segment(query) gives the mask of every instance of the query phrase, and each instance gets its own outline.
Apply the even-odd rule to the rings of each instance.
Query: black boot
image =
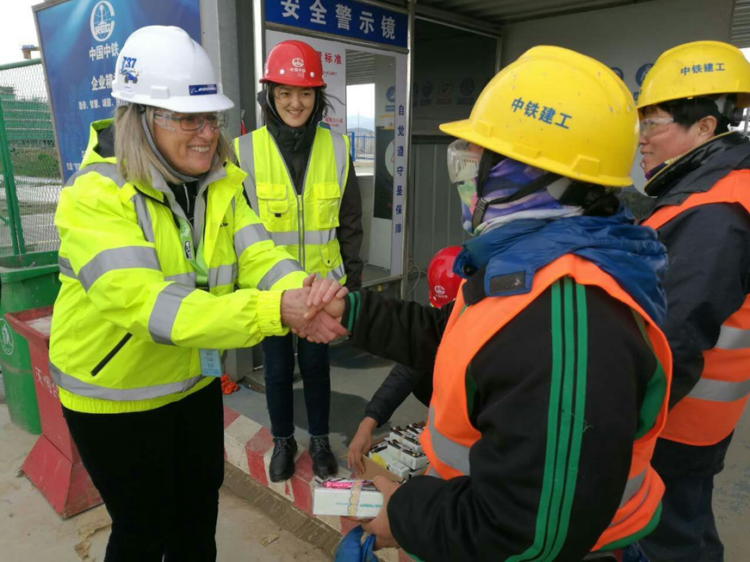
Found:
[[[294,474],[295,466],[294,462],[297,449],[297,445],[293,436],[286,438],[274,438],[274,448],[269,468],[269,474],[271,482],[279,482],[287,480]]]
[[[311,436],[309,451],[312,461],[314,474],[320,478],[324,479],[336,475],[338,467],[337,462],[330,448],[329,440],[327,436],[323,436],[319,437]]]

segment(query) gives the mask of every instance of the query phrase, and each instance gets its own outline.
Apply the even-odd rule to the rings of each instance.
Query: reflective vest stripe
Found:
[[[87,293],[97,279],[111,271],[123,269],[133,269],[140,268],[161,271],[160,263],[154,248],[145,246],[125,246],[127,247],[114,248],[101,251],[79,271],[78,279]]]
[[[58,255],[58,263],[59,269],[61,274],[65,275],[74,279],[78,279],[68,259]]]
[[[342,197],[344,192],[346,179],[345,175],[348,162],[348,154],[346,150],[346,144],[343,136],[332,132],[331,136],[333,144],[334,156],[337,168],[337,174],[339,187]]]
[[[166,286],[159,294],[155,302],[149,318],[148,329],[150,334],[155,342],[164,344],[173,345],[171,338],[172,328],[183,300],[196,289],[191,288],[175,283]]]
[[[618,509],[623,507],[630,499],[636,495],[641,488],[646,477],[646,468],[641,473],[629,478],[624,489],[622,498],[618,507]],[[619,520],[618,522],[613,522],[613,524],[620,522]]]
[[[235,253],[238,260],[244,251],[249,247],[256,243],[270,240],[269,234],[261,223],[256,223],[245,226],[234,234],[234,243]]]
[[[238,140],[238,156],[242,169],[246,172],[248,176],[245,180],[245,192],[248,197],[251,207],[256,214],[259,214],[257,195],[254,188],[255,184],[255,175],[254,154],[252,134],[248,134],[241,136]]]
[[[105,162],[88,164],[70,177],[66,183],[66,187],[73,185],[78,178],[90,172],[95,172],[112,180],[120,188],[127,183],[118,171],[116,164]]]
[[[210,268],[208,272],[208,278],[209,288],[225,285],[233,284],[237,276],[237,267],[236,262],[232,264],[224,265],[214,268]]]
[[[302,270],[297,261],[290,258],[277,262],[263,277],[258,284],[257,288],[260,290],[270,290],[275,283],[285,276],[293,272]]]
[[[345,275],[345,269],[342,263],[334,269],[328,272],[327,278],[332,279],[336,281],[340,281]]]
[[[732,327],[726,325],[722,325],[717,343],[716,342],[715,348],[722,349],[739,349],[750,348],[750,330],[746,330]]]
[[[146,387],[127,389],[116,389],[103,387],[84,382],[61,371],[50,362],[50,375],[57,386],[71,393],[89,398],[118,401],[132,401],[145,400],[180,393],[184,393],[201,381],[204,377],[200,375],[181,381]]]
[[[702,400],[718,402],[732,402],[746,398],[750,392],[750,380],[739,382],[731,382],[709,379],[702,377],[688,395],[688,397]]]
[[[153,230],[153,226],[150,214],[148,211],[144,197],[139,191],[130,199],[133,201],[139,226],[140,226],[144,234],[145,239],[150,243],[154,243],[155,239]]]
[[[441,462],[450,466],[464,475],[470,475],[470,467],[469,456],[470,448],[460,444],[446,437],[436,429],[434,424],[435,412],[431,404],[429,409],[428,420],[428,426],[433,449],[436,455]]]
[[[304,238],[305,245],[318,245],[327,244],[336,239],[337,232],[335,228],[317,231],[305,231]],[[277,246],[286,246],[297,245],[299,242],[299,237],[297,232],[275,232],[269,233],[272,239]]]
[[[194,272],[190,272],[188,273],[165,276],[165,280],[175,282],[190,287],[196,287],[196,276]]]

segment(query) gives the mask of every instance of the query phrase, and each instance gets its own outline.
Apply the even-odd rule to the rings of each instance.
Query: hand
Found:
[[[312,286],[307,301],[307,307],[314,308],[320,310],[326,305],[330,303],[334,298],[343,299],[349,292],[347,288],[340,285],[337,281],[330,279],[316,278],[313,274],[305,280],[303,286]],[[312,285],[308,284],[312,277]]]
[[[359,476],[366,472],[362,458],[372,448],[372,435],[373,431],[377,426],[377,421],[370,417],[365,417],[360,424],[356,433],[349,446],[348,455],[348,467],[354,470],[355,474]]]
[[[382,548],[399,546],[391,533],[389,519],[388,521],[387,507],[391,497],[399,487],[399,485],[382,476],[377,476],[373,481],[375,486],[383,495],[383,504],[376,518],[369,522],[362,524],[363,529],[367,532],[376,536],[376,540],[374,550],[378,550]]]
[[[303,323],[292,329],[293,333],[314,343],[329,343],[341,336],[346,336],[348,332],[338,319],[333,318],[325,311],[317,312],[313,318],[303,321]]]

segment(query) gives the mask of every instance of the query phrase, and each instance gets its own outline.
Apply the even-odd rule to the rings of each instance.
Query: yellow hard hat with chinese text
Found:
[[[639,94],[637,106],[639,109],[671,100],[714,95],[736,93],[738,97],[735,107],[750,107],[750,64],[738,48],[726,43],[715,41],[698,41],[677,46],[663,53],[646,75]]]
[[[590,57],[560,47],[540,46],[531,49],[496,75],[481,92],[468,119],[440,125],[443,132],[535,167],[583,182],[615,187],[627,187],[633,183],[629,176],[638,143],[638,119],[634,101],[630,91],[611,69]]]

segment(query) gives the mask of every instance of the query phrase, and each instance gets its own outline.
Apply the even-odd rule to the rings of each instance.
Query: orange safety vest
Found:
[[[630,296],[611,277],[589,261],[568,253],[536,272],[530,293],[512,296],[487,298],[475,305],[465,308],[462,290],[459,293],[437,354],[434,375],[434,389],[426,428],[421,437],[422,446],[430,462],[430,474],[446,479],[470,474],[469,450],[482,435],[471,423],[467,408],[465,374],[473,358],[491,338],[557,280],[567,276],[572,277],[577,284],[599,286],[612,297],[627,305],[642,317],[651,346],[664,371],[668,390],[671,377],[671,353],[666,338],[654,322]],[[635,541],[643,531],[649,532],[656,523],[665,485],[650,464],[657,437],[664,426],[668,407],[668,391],[661,397],[661,406],[654,425],[634,442],[630,472],[621,503],[611,523],[591,550],[599,550],[636,535]]]
[[[703,352],[704,368],[698,383],[671,411],[662,438],[696,446],[708,446],[718,443],[731,434],[742,415],[750,390],[750,296],[748,296],[740,308],[722,324],[719,338],[713,349]],[[657,230],[686,210],[702,205],[722,203],[740,204],[750,214],[750,170],[741,170],[732,172],[715,184],[709,191],[691,194],[682,204],[658,208],[643,224]]]

